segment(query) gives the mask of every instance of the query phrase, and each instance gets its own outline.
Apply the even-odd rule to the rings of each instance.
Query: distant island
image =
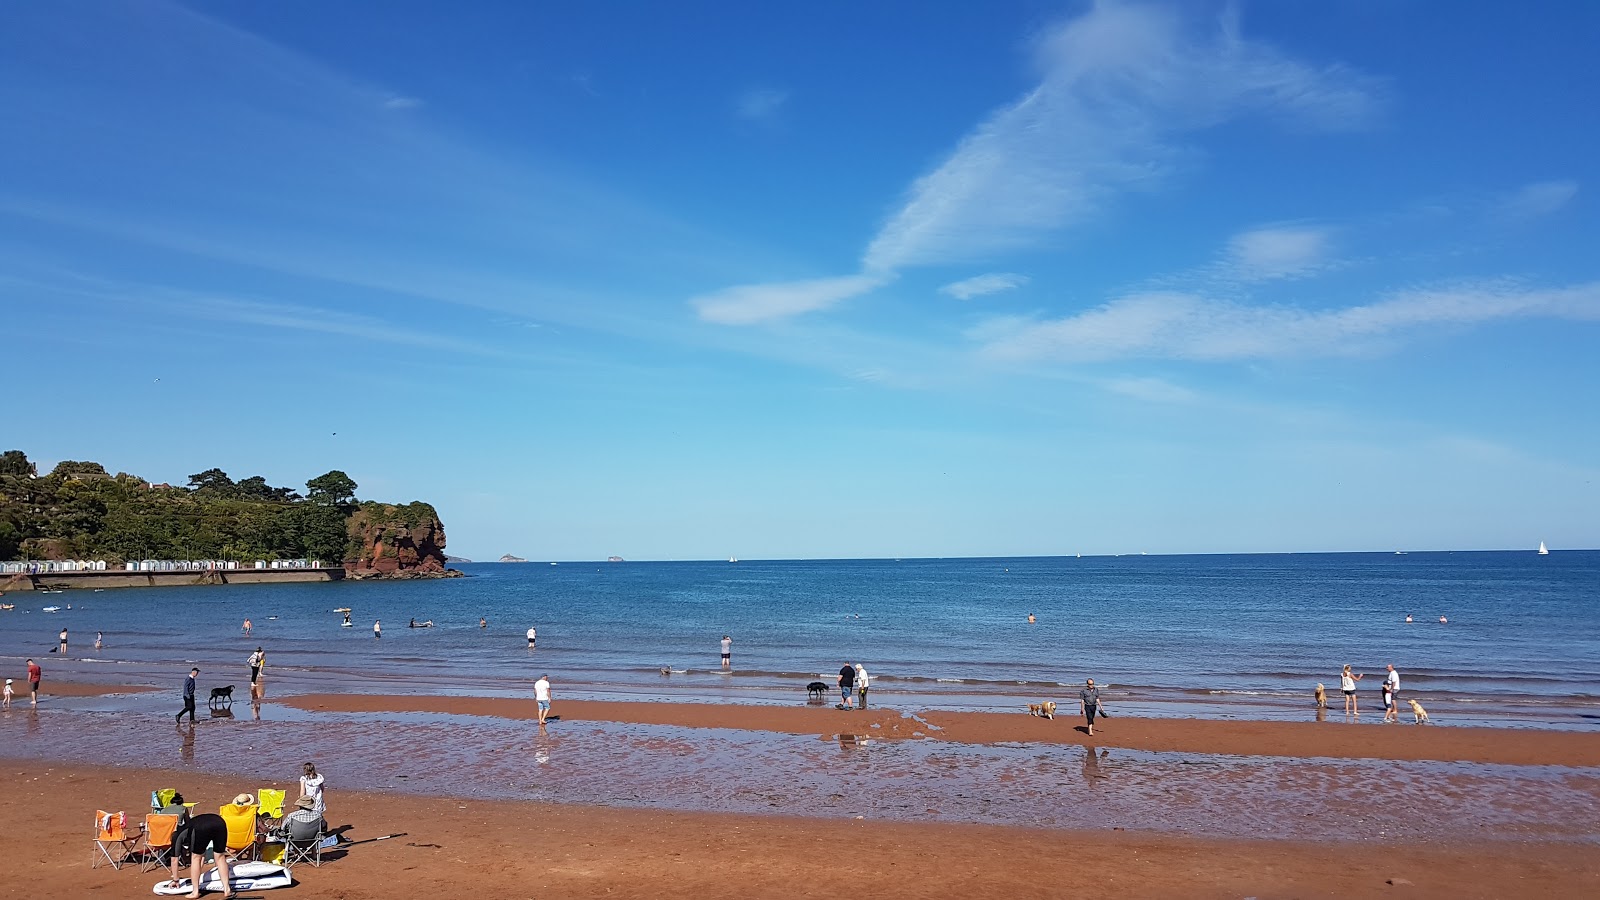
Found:
[[[529,560],[509,554],[504,554],[498,561],[502,563],[524,563]]]
[[[447,563],[472,563],[473,560],[462,557],[458,557],[446,554],[445,559]]]
[[[608,557],[607,562],[617,563],[626,561],[622,557],[613,555]]]
[[[253,569],[260,563],[344,568],[348,577],[424,577],[462,574],[446,568],[444,527],[429,503],[388,504],[356,498],[357,482],[336,469],[306,481],[304,494],[289,487],[273,487],[259,474],[236,481],[218,467],[191,475],[186,486],[157,483],[123,472],[112,475],[99,462],[66,460],[43,476],[22,450],[0,452],[0,561],[93,561],[118,569],[145,561],[207,561]]]

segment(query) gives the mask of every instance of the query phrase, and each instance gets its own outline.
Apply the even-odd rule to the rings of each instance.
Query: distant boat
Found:
[[[730,563],[737,563],[738,559],[735,557],[731,556],[728,561]]]
[[[41,609],[46,612],[57,612],[62,608],[58,606],[48,606]]]
[[[1541,541],[1536,555],[1549,555],[1549,552],[1544,542]]]
[[[1407,551],[1397,551],[1399,550],[1395,551],[1394,555],[1407,555]]]

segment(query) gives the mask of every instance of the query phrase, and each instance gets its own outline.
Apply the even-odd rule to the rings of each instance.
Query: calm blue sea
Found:
[[[730,701],[789,701],[819,673],[831,680],[844,660],[867,665],[881,702],[983,708],[1046,698],[1068,699],[1086,676],[1110,686],[1108,701],[1139,714],[1304,717],[1314,683],[1323,682],[1336,699],[1341,664],[1369,674],[1360,693],[1375,711],[1383,666],[1393,662],[1403,674],[1403,689],[1445,720],[1600,728],[1600,551],[1567,551],[1540,557],[1531,552],[1158,556],[916,560],[467,564],[469,578],[433,581],[11,593],[17,609],[0,614],[0,662],[18,677],[26,655],[73,678],[147,678],[201,664],[208,680],[245,682],[244,657],[258,644],[267,649],[270,676],[300,688],[461,692],[526,691],[528,681],[547,671],[566,696],[643,697],[694,695]],[[718,641],[725,632],[733,637],[733,673],[718,674]],[[66,660],[46,651],[63,625],[72,631]],[[357,627],[343,629],[334,608],[349,606]],[[527,626],[538,627],[538,650],[525,650]],[[246,616],[255,624],[253,639],[239,634]],[[105,649],[91,649],[97,630],[105,632]],[[408,630],[411,617],[438,627]],[[383,621],[383,639],[372,638],[373,620]]]

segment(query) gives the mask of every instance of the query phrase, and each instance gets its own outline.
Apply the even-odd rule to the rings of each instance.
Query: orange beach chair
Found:
[[[146,815],[144,825],[143,840],[139,849],[141,861],[141,871],[147,872],[166,865],[167,861],[165,855],[170,849],[172,841],[180,820],[180,816],[151,813]]]
[[[109,813],[103,810],[97,810],[95,817],[95,851],[92,857],[91,867],[96,868],[102,858],[111,864],[114,869],[119,869],[135,851],[140,836],[137,832],[130,834],[127,829],[125,812]]]

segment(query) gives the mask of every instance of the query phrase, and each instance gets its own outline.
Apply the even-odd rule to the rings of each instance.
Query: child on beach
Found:
[[[1385,710],[1385,714],[1383,720],[1385,723],[1398,721],[1392,684],[1386,680],[1383,684],[1381,689],[1382,693],[1382,700]]]
[[[3,698],[3,708],[8,710],[10,709],[13,696],[13,679],[7,678],[4,683]]]

